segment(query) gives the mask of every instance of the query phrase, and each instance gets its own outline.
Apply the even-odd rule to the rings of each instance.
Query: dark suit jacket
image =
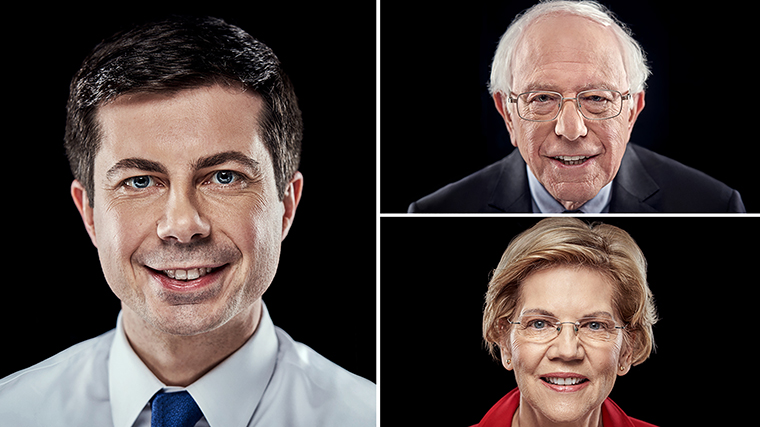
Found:
[[[628,144],[617,175],[613,180],[610,212],[701,213],[746,212],[739,192],[701,172],[639,146]],[[408,211],[412,213],[532,213],[532,205],[525,163],[517,149],[501,160],[459,181],[448,185],[411,204]]]

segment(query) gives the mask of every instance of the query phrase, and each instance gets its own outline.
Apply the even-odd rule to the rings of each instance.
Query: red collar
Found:
[[[477,425],[472,427],[511,427],[511,422],[520,402],[520,396],[519,389],[515,388],[494,405]],[[629,417],[622,411],[623,410],[608,397],[602,404],[602,420],[605,427],[656,427],[651,424]]]

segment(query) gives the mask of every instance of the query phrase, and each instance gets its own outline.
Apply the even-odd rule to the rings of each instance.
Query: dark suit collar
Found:
[[[526,170],[526,164],[518,150],[519,149],[515,149],[501,161],[501,168],[497,184],[494,187],[494,189],[488,200],[488,207],[495,212],[528,213],[532,212],[531,198]]]
[[[658,192],[660,188],[647,171],[637,153],[635,145],[629,143],[626,148],[621,164],[620,168],[613,182],[612,197],[610,204],[610,212],[656,212],[659,211],[646,202],[653,195]]]

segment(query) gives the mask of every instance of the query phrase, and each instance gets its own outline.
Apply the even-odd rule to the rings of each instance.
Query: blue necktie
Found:
[[[190,394],[186,390],[181,392],[171,393],[160,392],[155,395],[151,405],[151,427],[193,427],[202,416],[202,412]]]

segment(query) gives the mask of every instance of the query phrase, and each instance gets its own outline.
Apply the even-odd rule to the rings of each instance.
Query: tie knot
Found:
[[[202,416],[202,412],[190,394],[185,390],[180,392],[172,393],[160,392],[155,395],[151,405],[151,427],[193,427]]]

